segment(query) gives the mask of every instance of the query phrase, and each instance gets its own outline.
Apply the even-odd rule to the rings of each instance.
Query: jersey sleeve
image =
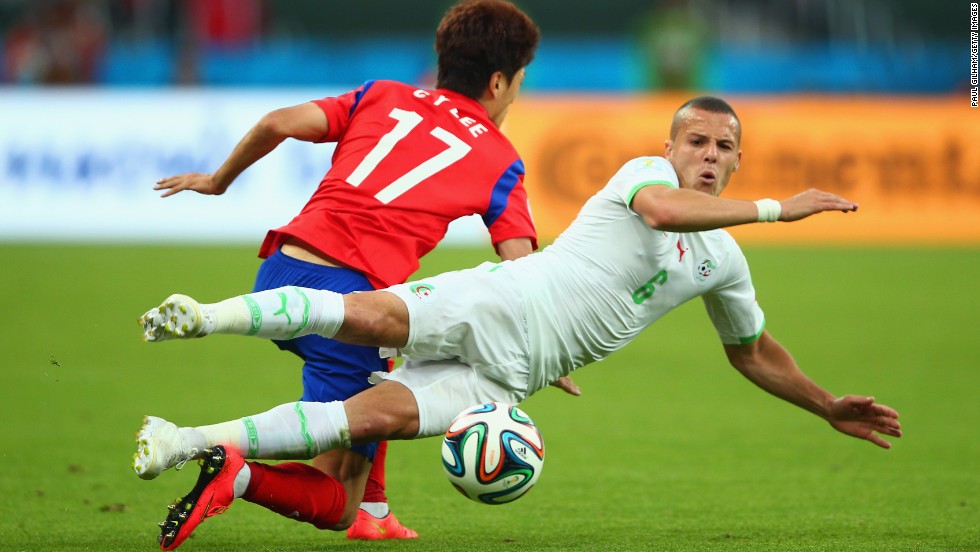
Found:
[[[746,259],[738,247],[733,243],[734,254],[727,261],[727,276],[720,286],[702,295],[703,301],[708,314],[723,344],[731,345],[752,343],[760,337],[765,327],[765,316],[757,302],[754,288]]]
[[[511,164],[498,180],[491,193],[490,205],[483,216],[483,220],[490,234],[491,240],[494,245],[506,240],[525,237],[530,238],[533,251],[538,248],[536,229],[533,222],[526,190],[523,185],[524,171],[524,165],[520,159]]]
[[[622,166],[609,183],[609,187],[627,206],[631,205],[633,197],[642,188],[653,185],[664,185],[674,188],[679,188],[679,182],[676,173],[669,161],[662,157],[655,157],[651,156],[632,159]]]
[[[375,83],[375,81],[368,81],[359,88],[338,96],[312,100],[326,115],[328,122],[328,132],[317,143],[336,142],[346,130],[351,117],[361,99]]]

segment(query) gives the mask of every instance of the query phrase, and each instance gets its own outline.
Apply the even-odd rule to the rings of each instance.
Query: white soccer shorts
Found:
[[[401,298],[409,310],[409,335],[407,344],[400,352],[411,361],[392,374],[391,378],[408,386],[416,396],[422,417],[421,437],[443,433],[453,417],[465,408],[490,401],[501,401],[516,405],[527,397],[530,354],[526,322],[520,287],[510,272],[495,263],[484,263],[476,268],[448,273],[422,280],[394,286],[385,290]]]
[[[507,387],[486,377],[481,370],[454,360],[432,361],[418,361],[406,360],[403,365],[390,373],[374,373],[382,378],[402,383],[413,393],[419,409],[419,438],[442,435],[447,431],[452,420],[462,411],[473,406],[494,401],[517,405],[526,397],[526,393]]]

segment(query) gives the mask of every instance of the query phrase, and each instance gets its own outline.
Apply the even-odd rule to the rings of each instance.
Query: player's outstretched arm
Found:
[[[789,352],[765,331],[754,343],[739,345],[725,345],[725,351],[732,365],[751,381],[764,390],[824,418],[838,431],[870,442],[888,449],[891,445],[877,434],[901,437],[901,427],[897,419],[898,413],[889,407],[875,403],[872,397],[844,396],[837,399],[803,374]]]
[[[206,195],[222,195],[236,178],[246,169],[273,150],[288,137],[313,142],[325,137],[329,129],[328,121],[323,111],[315,103],[306,103],[300,105],[276,110],[267,114],[254,126],[248,131],[229,156],[213,174],[189,173],[163,178],[157,181],[153,189],[165,191],[160,197],[166,197],[185,190],[190,190]]]
[[[678,232],[691,232],[709,230],[757,222],[769,221],[774,222],[777,218],[766,218],[771,213],[756,202],[718,197],[703,192],[660,185],[645,186],[635,195],[631,206],[653,229]],[[771,202],[778,206],[778,220],[786,222],[799,220],[815,214],[827,211],[839,211],[846,212],[858,210],[857,204],[835,194],[815,189],[811,189],[779,202]]]

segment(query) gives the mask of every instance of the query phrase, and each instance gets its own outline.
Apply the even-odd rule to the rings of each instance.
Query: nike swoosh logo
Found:
[[[215,515],[219,515],[228,510],[227,506],[221,506],[215,507],[212,511],[211,506],[214,496],[213,493],[203,511],[204,513],[202,517],[202,520],[206,518],[211,517]]]
[[[379,532],[382,535],[386,534],[386,529],[381,526],[373,521],[370,521],[371,525],[373,525]]]

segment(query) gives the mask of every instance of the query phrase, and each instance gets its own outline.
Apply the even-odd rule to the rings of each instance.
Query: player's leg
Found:
[[[490,366],[517,356],[527,357],[527,331],[520,283],[507,269],[490,263],[472,269],[444,274],[418,282],[393,286],[382,290],[343,295],[328,291],[291,286],[268,290],[233,298],[213,304],[202,305],[185,296],[172,296],[164,304],[145,313],[139,320],[144,329],[144,338],[149,341],[196,337],[217,333],[252,335],[273,339],[289,339],[314,334],[356,345],[406,349],[417,359],[459,358],[473,365]],[[496,333],[485,331],[484,327],[505,330],[508,339],[501,341]]]
[[[354,523],[347,530],[347,539],[358,540],[406,539],[418,538],[417,532],[403,525],[390,509],[386,492],[385,471],[388,446],[388,441],[380,441],[377,445],[364,490],[364,495]],[[393,359],[384,359],[385,372],[390,372],[394,366]],[[333,451],[314,459],[314,465],[332,455]]]
[[[313,465],[288,463],[275,466],[254,465],[249,491],[242,497],[283,515],[311,523],[321,529],[342,530],[350,526],[356,517],[377,445],[373,442],[324,452],[313,459]],[[309,335],[292,340],[275,342],[283,349],[294,353],[304,359],[302,402],[315,404],[337,402],[370,387],[368,380],[372,372],[386,369],[386,361],[380,358],[376,348],[350,345],[314,335]],[[340,494],[329,482],[342,484],[344,492]],[[326,456],[336,460],[327,464],[317,461]]]
[[[455,415],[466,407],[488,401],[519,403],[524,397],[527,381],[518,375],[513,381],[500,381],[477,369],[452,361],[408,363],[375,386],[341,403],[299,403],[282,405],[264,413],[229,422],[195,428],[179,428],[159,434],[185,442],[168,444],[168,450],[202,450],[204,458],[201,475],[195,488],[172,508],[161,537],[164,549],[176,548],[205,518],[224,512],[235,498],[242,497],[261,503],[277,512],[290,514],[303,497],[287,496],[284,503],[275,503],[276,492],[263,491],[262,482],[283,474],[283,488],[308,487],[314,489],[304,497],[314,501],[303,516],[309,521],[325,528],[338,528],[349,522],[361,498],[368,467],[363,465],[361,480],[351,479],[345,484],[313,467],[295,463],[285,474],[244,462],[235,449],[246,450],[251,458],[309,458],[325,450],[385,439],[402,439],[438,435],[444,432]],[[147,451],[160,448],[155,431],[140,432],[148,444]],[[305,478],[302,485],[297,485],[298,478]],[[177,458],[186,462],[191,457]]]
[[[362,508],[370,512],[375,517],[382,517],[388,513],[387,504],[387,497],[385,493],[386,485],[384,468],[387,456],[388,445],[388,441],[381,441],[378,445],[365,488],[365,493]]]
[[[361,506],[363,513],[358,511],[358,518],[347,533],[348,538],[355,539],[376,540],[379,536],[398,535],[394,538],[417,538],[417,533],[402,526],[396,520],[397,526],[394,530],[386,529],[382,532],[377,528],[382,526],[378,521],[386,519],[389,515],[394,518],[390,511],[386,490],[386,477],[385,470],[388,446],[388,441],[383,441],[378,444],[365,487],[365,491]],[[388,373],[394,368],[394,360],[389,358],[385,360]]]
[[[306,336],[296,339],[277,343],[280,347],[293,352],[306,360],[303,369],[303,401],[329,402],[348,398],[370,387],[369,379],[372,372],[388,372],[388,359],[380,358],[377,348],[350,345],[316,336]],[[401,525],[396,516],[389,511],[383,487],[378,487],[369,474],[367,486],[362,491],[371,493],[371,504],[361,504],[363,511],[358,511],[355,519],[348,531],[348,538],[372,540],[383,539],[417,538],[417,533]],[[378,458],[379,443],[371,443],[363,445],[353,445],[351,450],[333,450],[319,455],[313,459],[313,466],[344,481],[352,461],[370,460],[370,474],[383,473],[384,457]]]
[[[371,464],[364,455],[353,453],[337,479],[314,467],[300,463],[286,463],[273,466],[243,461],[241,450],[250,458],[285,459],[309,459],[327,450],[393,438],[413,438],[418,432],[418,410],[411,392],[397,382],[383,382],[363,393],[369,397],[349,407],[356,425],[349,425],[344,402],[320,403],[300,402],[282,405],[264,413],[214,425],[191,428],[175,428],[172,423],[158,418],[140,431],[141,453],[147,453],[146,462],[135,465],[160,472],[170,466],[152,466],[154,450],[188,451],[166,457],[177,465],[199,456],[202,460],[201,475],[192,491],[172,505],[166,521],[162,524],[161,545],[166,551],[175,548],[189,536],[204,519],[224,512],[236,498],[243,498],[264,506],[283,515],[311,523],[320,528],[342,530],[355,520]]]
[[[309,459],[326,450],[350,447],[350,438],[345,410],[340,401],[330,403],[300,402],[283,404],[261,414],[216,424],[196,427],[180,427],[162,418],[147,416],[137,434],[137,449],[133,459],[133,469],[142,479],[153,479],[166,470],[174,467],[180,469],[188,460],[204,458],[207,450],[217,445],[227,445],[246,454],[246,458],[285,459]]]
[[[346,295],[324,290],[288,286],[239,296],[212,304],[202,304],[186,295],[172,295],[159,306],[149,310],[137,320],[143,328],[144,339],[152,342],[176,339],[203,337],[215,333],[244,335],[283,340],[314,334],[353,344],[381,347],[399,347],[405,344],[408,333],[408,313],[402,300],[382,291]]]
[[[404,385],[395,381],[383,381],[377,385],[343,402],[337,401],[328,403],[306,402],[286,403],[265,412],[217,424],[193,427],[179,427],[161,418],[147,416],[138,435],[138,446],[135,472],[139,475],[153,472],[158,473],[206,455],[205,451],[218,445],[226,445],[239,451],[248,459],[311,459],[326,451],[393,439],[412,439],[419,435],[419,409],[412,392]],[[157,454],[162,450],[170,454]]]
[[[292,352],[303,359],[303,394],[301,400],[323,402],[346,399],[368,387],[371,373],[377,371],[390,371],[392,363],[390,359],[379,359],[378,349],[345,344],[318,336],[311,335],[284,341],[274,341],[281,349]],[[361,505],[365,512],[358,512],[355,522],[348,530],[348,538],[416,538],[417,534],[401,525],[389,510],[383,484],[386,441],[376,445],[364,445],[362,451],[356,446],[350,451],[341,450],[329,451],[313,459],[313,466],[339,479],[346,480],[341,475],[349,470],[351,455],[361,453],[369,459],[374,458],[364,491],[367,498]],[[359,271],[340,267],[323,265],[289,255],[283,251],[278,251],[261,263],[252,293],[288,286],[295,286],[347,293],[370,291],[374,289],[367,277]]]
[[[363,495],[357,503],[355,497],[348,497],[348,508],[346,512],[355,515],[353,521],[347,529],[348,538],[358,540],[406,539],[419,537],[416,532],[402,525],[394,513],[389,510],[384,495],[379,498],[376,494],[371,503],[367,503],[367,495]],[[351,469],[359,469],[360,465],[355,462],[365,462],[365,457],[355,452],[346,450],[335,450],[320,455],[313,459],[312,464],[317,468],[342,480],[350,479]],[[375,453],[375,463],[371,463],[368,469],[363,472],[367,480],[371,478],[378,460],[384,461]],[[358,489],[366,491],[371,487],[366,484]],[[379,504],[384,507],[384,511],[379,511]]]
[[[335,475],[326,472],[314,462],[313,466],[297,462],[288,462],[272,465],[255,462],[247,462],[250,469],[247,488],[240,498],[255,503],[292,519],[313,524],[317,528],[337,531],[347,529],[355,520],[371,464],[363,455],[349,451],[336,451],[343,454],[345,461],[334,470]]]
[[[193,489],[186,495],[170,505],[167,519],[160,524],[161,532],[159,539],[162,549],[171,550],[179,546],[205,519],[225,512],[238,497],[295,520],[309,523],[321,529],[342,530],[348,527],[355,518],[371,464],[363,456],[353,453],[354,461],[336,478],[304,463],[286,462],[274,465],[245,461],[235,449],[229,446],[218,445],[206,450],[198,480]]]
[[[277,343],[283,348],[294,352],[306,360],[303,369],[303,384],[304,392],[302,400],[324,402],[349,398],[370,386],[369,379],[373,372],[388,372],[389,360],[380,358],[376,348],[350,345],[316,336],[306,336],[298,339]],[[349,539],[367,540],[417,538],[417,532],[403,526],[395,515],[389,509],[383,485],[378,483],[377,477],[383,478],[384,468],[384,455],[379,456],[378,450],[388,442],[353,445],[351,450],[335,450],[324,453],[313,459],[313,466],[343,481],[352,461],[370,460],[370,471],[364,491],[366,495],[370,493],[370,503],[363,503],[347,533]]]

